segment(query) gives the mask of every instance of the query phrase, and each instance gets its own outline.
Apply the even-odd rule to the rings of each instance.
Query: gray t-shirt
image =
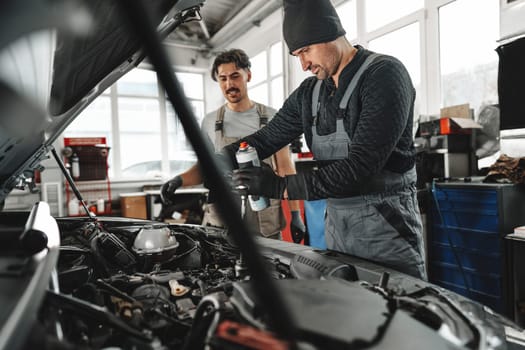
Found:
[[[259,116],[256,109],[255,105],[247,111],[241,112],[237,112],[230,110],[226,105],[223,126],[224,137],[228,137],[239,138],[247,136],[259,130],[260,122]],[[215,124],[217,117],[217,110],[206,115],[202,122],[201,128],[209,137],[213,145],[215,145]],[[268,117],[268,122],[271,120],[276,112],[276,110],[270,107],[266,106]]]

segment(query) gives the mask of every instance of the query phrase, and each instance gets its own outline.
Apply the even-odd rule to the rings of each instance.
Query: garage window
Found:
[[[105,136],[110,147],[109,174],[113,180],[124,179],[165,179],[183,170],[195,161],[195,155],[171,106],[158,82],[155,72],[147,69],[133,69],[93,102],[64,132],[64,137],[86,137]],[[176,74],[192,107],[199,124],[204,116],[204,97],[203,74],[198,73],[178,72]]]
[[[498,57],[495,49],[498,45],[497,40],[499,36],[499,5],[497,1],[458,0],[439,8],[441,88],[442,105],[446,106],[467,103],[478,113],[481,106],[486,104],[498,103],[497,86]]]
[[[283,50],[283,46],[281,40],[271,45],[265,50],[250,58],[251,63],[252,79],[248,85],[249,89],[249,95],[251,99],[257,102],[268,105],[278,110],[283,105],[284,97],[283,62],[282,64]]]

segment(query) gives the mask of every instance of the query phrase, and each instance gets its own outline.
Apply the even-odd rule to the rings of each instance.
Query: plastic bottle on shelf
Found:
[[[73,216],[79,215],[79,203],[77,199],[73,198],[68,203],[68,215]]]
[[[245,168],[256,167],[260,167],[260,161],[257,154],[256,150],[246,142],[241,142],[238,150],[236,154],[236,158],[240,169]],[[269,204],[268,198],[260,196],[249,195],[248,200],[253,211],[260,211],[267,208]]]
[[[76,153],[74,153],[71,158],[71,174],[74,179],[78,179],[80,176],[79,158]]]
[[[96,203],[97,205],[97,214],[101,214],[104,213],[105,209],[105,203],[104,199],[100,198],[99,198]]]

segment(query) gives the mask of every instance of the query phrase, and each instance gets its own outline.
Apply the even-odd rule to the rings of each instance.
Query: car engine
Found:
[[[479,348],[480,344],[492,349],[505,349],[501,327],[489,319],[481,309],[467,303],[461,305],[441,291],[407,277],[388,281],[389,273],[368,270],[370,281],[366,281],[366,274],[350,261],[340,260],[336,252],[322,251],[287,242],[265,239],[260,242],[267,269],[282,294],[297,329],[292,342],[273,327],[251,281],[253,277],[243,262],[242,256],[225,229],[185,224],[170,224],[122,218],[57,218],[61,241],[56,277],[60,288],[48,289],[38,315],[39,320],[25,348],[41,347],[44,333],[45,348],[78,349],[321,349],[407,348],[424,344],[429,348]],[[486,321],[484,333],[480,333],[479,322],[465,316],[465,307],[473,315]],[[417,330],[417,334],[409,338],[399,336],[401,330]]]
[[[132,344],[150,344],[145,348],[156,348],[154,338],[166,348],[181,348],[186,335],[192,331],[193,320],[210,317],[209,304],[220,304],[233,289],[232,282],[246,278],[246,273],[237,250],[226,238],[226,230],[189,225],[171,225],[149,222],[119,221],[65,220],[59,222],[62,242],[58,267],[58,277],[62,295],[48,295],[48,313],[60,308],[60,317],[65,339],[74,340],[75,345],[93,347],[122,346],[123,340]]]

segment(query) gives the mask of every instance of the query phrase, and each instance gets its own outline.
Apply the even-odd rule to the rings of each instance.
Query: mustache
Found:
[[[231,88],[227,90],[226,89],[226,93],[235,92],[239,92],[240,90],[236,88]]]

